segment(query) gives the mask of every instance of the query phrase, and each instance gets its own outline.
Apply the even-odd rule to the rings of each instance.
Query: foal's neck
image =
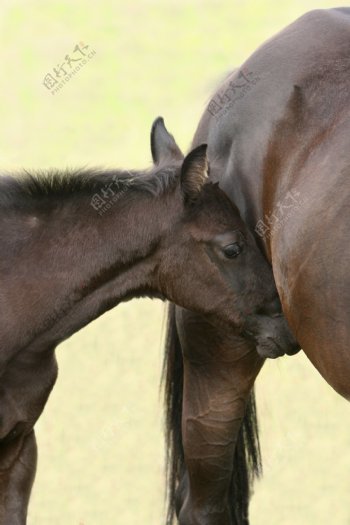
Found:
[[[131,184],[125,185],[113,194],[107,185],[102,184],[91,191],[79,191],[67,196],[56,196],[51,205],[45,199],[32,208],[31,212],[16,218],[18,233],[24,226],[26,231],[22,238],[21,257],[8,260],[16,277],[26,318],[22,322],[19,345],[43,349],[48,346],[54,346],[124,299],[145,295],[158,296],[156,269],[159,262],[159,246],[179,214],[181,207],[180,193],[175,186],[165,191],[154,192]],[[14,292],[9,288],[8,293],[10,302]]]
[[[131,180],[121,186],[104,185],[90,194],[79,194],[70,201],[61,201],[55,212],[47,219],[49,228],[53,227],[58,243],[58,247],[53,246],[54,255],[61,260],[62,267],[67,267],[68,259],[74,266],[74,284],[91,289],[98,287],[111,280],[119,279],[120,289],[119,301],[125,296],[137,292],[137,288],[145,289],[150,283],[150,273],[156,262],[155,252],[161,240],[168,231],[179,212],[180,204],[176,191],[154,194],[150,191],[143,191]],[[128,284],[119,278],[123,275],[128,275]],[[144,273],[140,272],[140,267],[144,268]]]

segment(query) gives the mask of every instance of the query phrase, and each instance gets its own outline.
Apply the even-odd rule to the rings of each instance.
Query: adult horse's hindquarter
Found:
[[[212,178],[220,181],[221,185],[238,207],[247,224],[256,231],[261,247],[271,262],[284,311],[297,339],[310,359],[329,383],[346,398],[350,397],[350,333],[349,262],[350,120],[350,8],[312,11],[306,14],[260,47],[245,63],[240,70],[231,74],[213,97],[199,124],[193,143],[207,142]]]
[[[298,166],[291,171],[289,187],[294,192],[296,200],[296,209],[274,235],[271,242],[272,260],[276,282],[286,315],[297,339],[307,355],[331,386],[346,398],[350,398],[350,224],[350,100],[344,100],[344,109],[338,108],[339,113],[334,113],[334,125],[328,127],[328,122],[324,121],[325,133],[314,145],[310,145],[307,157],[300,160],[300,151],[293,159]],[[306,137],[301,132],[300,141],[305,140],[308,145],[314,136]],[[276,134],[273,142],[276,147],[280,141]],[[332,110],[336,108],[336,101],[330,104]],[[347,80],[349,95],[350,93],[350,81]],[[281,170],[285,169],[282,162]],[[275,175],[281,178],[281,173]]]
[[[265,216],[275,215],[274,225],[266,245],[271,257],[275,277],[284,310],[296,337],[307,355],[331,386],[346,398],[350,397],[350,190],[350,9],[312,12],[299,21],[301,42],[297,44],[296,52],[308,43],[305,61],[301,61],[300,72],[295,71],[294,82],[286,104],[272,124],[268,137],[268,145],[263,164],[263,207]],[[318,42],[317,47],[309,45]]]

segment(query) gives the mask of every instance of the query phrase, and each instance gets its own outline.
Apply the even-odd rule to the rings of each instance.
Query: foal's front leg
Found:
[[[37,460],[37,450],[34,429],[29,434],[4,444],[0,444],[0,525],[26,525],[27,509],[31,490],[35,475]]]
[[[182,505],[179,515],[179,524],[184,525],[229,525],[233,523],[229,504],[229,492],[232,475],[234,453],[239,431],[245,412],[247,401],[255,379],[263,363],[253,346],[247,341],[223,330],[218,330],[198,316],[185,310],[177,309],[177,325],[184,358],[184,390],[182,432],[187,475],[182,484]]]

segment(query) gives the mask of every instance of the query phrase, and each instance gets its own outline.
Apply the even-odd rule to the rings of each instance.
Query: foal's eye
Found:
[[[241,253],[242,249],[241,245],[238,243],[236,242],[229,245],[225,246],[223,250],[225,257],[231,259],[235,258]]]

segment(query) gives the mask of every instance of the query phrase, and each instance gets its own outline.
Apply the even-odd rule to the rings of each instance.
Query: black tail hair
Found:
[[[167,491],[168,507],[166,525],[173,525],[176,506],[176,491],[179,480],[184,470],[184,455],[181,431],[183,380],[183,364],[181,347],[176,327],[175,316],[175,304],[170,304],[168,308],[166,343],[163,371],[163,378],[165,389],[165,415],[166,441]],[[261,474],[261,459],[254,391],[252,391],[248,402],[244,419],[240,431],[235,451],[230,493],[230,505],[233,525],[249,525],[249,502],[253,480]]]

